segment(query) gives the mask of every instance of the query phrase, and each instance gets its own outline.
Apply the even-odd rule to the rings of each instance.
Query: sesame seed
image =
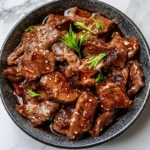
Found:
[[[83,127],[83,124],[81,124],[81,127]]]
[[[92,99],[89,99],[89,102],[92,102]]]

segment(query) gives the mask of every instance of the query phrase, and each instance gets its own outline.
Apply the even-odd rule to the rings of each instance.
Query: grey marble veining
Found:
[[[126,13],[136,24],[142,32],[144,35],[149,45],[150,45],[150,27],[149,29],[150,23],[150,1],[148,0],[131,0],[130,6],[128,8],[126,12]]]
[[[95,147],[90,150],[100,150],[98,149],[107,150],[145,150],[150,150],[150,114],[149,116],[150,101],[142,115],[134,125],[127,131],[124,134],[110,142],[100,146]],[[0,149],[5,150],[58,150],[57,148],[53,148],[40,143],[31,138],[20,130],[12,121],[6,112],[0,100],[0,123],[1,121],[0,128]],[[35,8],[40,5],[53,0],[0,0],[0,48],[8,33],[17,21],[31,10]],[[147,40],[149,45],[150,45],[150,2],[149,0],[128,0],[124,1],[118,0],[101,0],[116,7],[122,11],[134,21],[143,33]]]

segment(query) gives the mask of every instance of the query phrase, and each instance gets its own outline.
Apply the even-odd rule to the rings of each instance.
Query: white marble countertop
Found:
[[[149,101],[144,111],[136,123],[122,135],[111,141],[102,145],[89,149],[93,150],[99,150],[97,149],[106,150],[150,150],[150,110],[149,112],[150,105],[150,101]],[[0,99],[0,149],[3,150],[57,150],[57,148],[50,147],[38,142],[31,138],[18,128],[15,124],[10,118],[6,112]],[[23,16],[31,10],[36,7],[47,2],[51,0],[0,0],[0,48],[8,33],[15,23]],[[148,0],[101,0],[117,8],[123,12],[131,18],[137,25],[141,30],[146,38],[150,46],[150,1]]]

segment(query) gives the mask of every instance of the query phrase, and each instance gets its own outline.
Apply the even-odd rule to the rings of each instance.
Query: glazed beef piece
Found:
[[[98,55],[100,53],[107,52],[112,50],[116,48],[112,46],[108,43],[106,43],[102,40],[97,38],[99,37],[95,36],[89,36],[88,40],[84,42],[84,46],[85,46],[83,50],[83,54]]]
[[[40,102],[39,104],[39,102],[35,100],[32,100],[27,103],[22,105],[17,105],[16,108],[19,113],[25,117],[31,122],[33,126],[37,126],[42,124],[44,122],[48,120],[51,116],[52,115],[56,112],[57,109],[58,111],[59,105],[59,104],[52,102],[48,101]]]
[[[112,47],[115,47],[116,52],[117,50],[118,55],[116,60],[114,64],[112,65],[120,67],[124,67],[125,63],[127,59],[127,53],[128,55],[127,51],[126,46],[125,48],[124,42],[122,38],[118,32],[117,32],[115,33],[114,33],[112,41],[109,43]]]
[[[128,39],[126,37],[124,40],[124,44],[127,49],[128,53],[128,59],[130,59],[134,57],[139,49],[139,44],[138,40],[134,37],[132,37]]]
[[[76,7],[72,8],[68,13],[69,14],[65,14],[74,22],[78,22],[77,21],[83,22],[87,21],[88,18],[92,16],[93,15],[89,12],[85,10],[82,10]]]
[[[69,85],[66,81],[66,80],[62,74],[58,72],[55,72],[48,74],[42,77],[40,81],[40,83],[41,87],[45,90],[50,100],[51,99],[52,99],[61,103],[71,103],[75,101],[78,97],[79,95],[75,90],[71,89]]]
[[[29,31],[25,33],[22,39],[22,44],[17,47],[9,56],[7,60],[8,65],[14,65],[18,64],[19,60],[18,58],[22,55],[23,55],[25,51],[29,49],[32,50],[36,48],[44,49],[48,49],[49,47],[53,45],[53,43],[59,40],[60,36],[66,34],[66,31],[60,31],[57,29],[56,28],[64,24],[69,23],[72,21],[68,18],[63,16],[57,15],[55,15],[51,14],[47,20],[46,24],[42,25],[39,25],[35,27]]]
[[[11,67],[5,70],[4,71],[3,73],[4,77],[13,82],[18,82],[23,80],[24,78],[20,72],[19,73],[18,67]]]
[[[29,80],[35,80],[39,77],[44,74],[49,73],[54,71],[55,62],[54,55],[53,53],[48,51],[49,50],[45,50],[39,49],[38,48],[33,51],[26,51],[22,60],[19,65],[19,70],[24,77]]]
[[[90,29],[96,32],[96,34],[100,35],[105,33],[109,32],[109,31],[114,24],[116,24],[116,22],[105,17],[101,14],[96,14],[95,17],[94,15],[92,19],[92,17],[88,20],[88,24],[90,25],[88,25]],[[95,22],[93,25],[93,18],[99,23],[103,26],[103,31],[102,29],[98,29],[95,24]]]
[[[65,73],[66,77],[70,77],[75,73],[73,72],[77,72],[79,67],[81,63],[81,62],[78,56],[69,48],[61,42],[59,42],[55,43],[52,47],[52,51],[54,54],[56,60],[61,62],[65,60],[67,61],[68,65],[66,68],[66,69]]]
[[[55,115],[52,126],[52,129],[56,132],[63,135],[66,135],[69,129],[70,125],[70,120],[74,110],[74,106],[63,106]]]
[[[140,64],[136,59],[135,61],[131,61],[129,62],[130,66],[129,73],[129,83],[128,81],[129,85],[129,90],[127,92],[128,96],[132,96],[136,94],[139,90],[141,88],[145,86],[145,84],[143,80],[144,79],[144,75],[141,69]]]
[[[97,87],[97,92],[99,96],[101,105],[102,108],[107,111],[110,111],[116,108],[129,108],[131,106],[132,102],[126,95],[115,83],[111,82],[107,82],[102,84],[98,86]]]
[[[127,65],[125,68],[112,67],[111,70],[107,75],[105,80],[111,82],[113,82],[117,85],[122,89],[122,91],[126,92],[126,87],[128,79],[129,71],[129,69]]]
[[[77,84],[79,88],[80,86],[83,87],[90,87],[95,85],[96,83],[95,82],[94,75],[95,75],[97,71],[93,70],[88,70],[84,72],[81,72],[80,75],[80,80],[77,81]]]
[[[70,123],[70,127],[68,131],[67,136],[68,138],[73,140],[77,139],[81,137],[87,132],[91,129],[95,113],[96,107],[97,109],[98,102],[92,93],[88,92],[83,92],[78,99],[75,109],[72,115]]]
[[[51,13],[46,21],[46,25],[52,28],[53,29],[58,28],[59,30],[59,27],[65,24],[70,23],[72,22],[70,18],[60,15],[55,14],[57,15],[52,14]]]
[[[70,53],[73,51],[71,49],[64,45],[65,44],[61,42],[57,42],[54,44],[53,45],[51,48],[53,53],[55,57],[55,60],[61,62],[62,62],[66,59],[64,58],[66,53]]]
[[[110,29],[111,27],[115,22],[114,21],[107,18],[100,14],[96,14],[96,15],[92,17],[91,15],[90,17],[90,14],[83,10],[82,11],[82,14],[84,13],[85,15],[79,15],[81,14],[81,13],[77,13],[80,11],[81,11],[79,8],[76,7],[72,9],[68,12],[67,16],[70,17],[73,22],[76,23],[77,21],[80,22],[84,23],[88,28],[92,30],[97,34],[99,35],[105,33],[109,31],[109,27]],[[98,29],[95,24],[93,18],[99,22],[104,28],[102,31],[102,29]]]
[[[90,134],[93,136],[99,136],[102,130],[109,125],[115,120],[116,116],[115,117],[115,112],[105,112],[98,117],[97,118],[95,122],[94,127],[93,127],[91,131],[90,129]]]

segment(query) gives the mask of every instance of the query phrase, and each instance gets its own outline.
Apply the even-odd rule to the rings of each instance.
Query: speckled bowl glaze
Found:
[[[2,47],[0,57],[1,61],[0,72],[0,90],[2,101],[8,113],[15,123],[26,133],[30,136],[39,141],[49,145],[61,148],[85,148],[104,143],[116,137],[122,133],[128,128],[132,125],[139,116],[144,108],[146,103],[148,100],[149,92],[150,70],[150,64],[149,49],[147,44],[142,34],[134,23],[126,16],[121,12],[113,7],[108,5],[104,3],[93,0],[58,0],[46,4],[36,9],[31,12],[26,16],[19,21],[11,31],[7,37]],[[146,86],[137,94],[134,100],[134,103],[131,109],[117,121],[98,137],[88,137],[77,141],[73,141],[69,140],[65,137],[57,136],[53,134],[50,134],[36,128],[33,128],[31,124],[24,118],[18,114],[15,107],[16,103],[16,98],[7,80],[4,79],[2,75],[3,70],[7,67],[6,58],[14,49],[20,42],[24,31],[28,26],[36,24],[40,24],[45,17],[51,13],[56,13],[70,8],[76,6],[82,9],[85,9],[96,12],[101,12],[108,17],[117,21],[123,33],[128,37],[135,36],[139,40],[140,46],[140,50],[138,58],[141,64],[146,78],[145,79]]]

